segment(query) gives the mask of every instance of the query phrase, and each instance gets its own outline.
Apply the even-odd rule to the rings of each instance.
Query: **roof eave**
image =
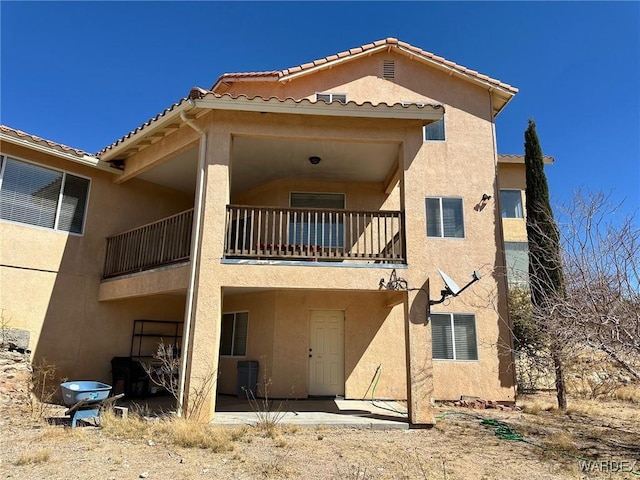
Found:
[[[381,118],[415,120],[421,120],[428,124],[443,117],[444,107],[439,105],[435,106],[428,105],[423,107],[413,106],[374,105],[368,102],[361,104],[350,103],[342,104],[337,102],[327,103],[321,101],[315,102],[305,99],[297,101],[293,99],[280,100],[274,97],[267,99],[259,97],[248,98],[243,96],[237,97],[224,96],[220,97],[210,95],[194,101],[196,107],[202,108],[237,111],[245,111],[326,116],[372,118]]]
[[[283,75],[278,79],[281,82],[285,82],[325,69],[331,68],[337,65],[357,59],[363,56],[369,56],[378,52],[392,49],[396,49],[401,53],[411,58],[415,58],[450,74],[482,86],[491,90],[498,90],[508,97],[505,105],[494,115],[497,115],[515,95],[519,90],[514,87],[508,88],[498,83],[489,81],[464,72],[454,67],[447,66],[441,62],[406,48],[400,45],[385,44],[370,49],[330,61],[319,64],[312,67],[300,70],[294,73]],[[237,77],[233,81],[248,81],[245,78]]]
[[[309,68],[301,69],[293,73],[280,76],[279,81],[283,82],[292,80],[299,77],[303,76],[325,69],[331,68],[337,65],[357,59],[363,56],[369,56],[380,51],[387,50],[391,47],[387,43],[379,46],[353,54],[322,63]]]
[[[133,131],[121,139],[118,144],[106,148],[100,155],[100,159],[104,161],[110,161],[122,158],[126,154],[140,142],[157,132],[159,130],[168,126],[177,119],[180,119],[180,113],[184,111],[189,111],[193,109],[194,105],[192,100],[185,100],[174,108],[158,118],[151,120],[149,124],[145,126],[139,131]]]
[[[5,133],[0,133],[0,142],[6,142],[43,153],[63,159],[98,169],[104,171],[118,175],[123,173],[98,157],[87,155],[78,155],[62,151],[56,148],[40,144],[36,142],[27,140],[28,139],[13,136]]]
[[[507,164],[520,164],[524,165],[524,155],[508,154],[498,154],[498,163]],[[552,156],[543,155],[543,163],[546,165],[551,165],[555,163],[555,158]]]

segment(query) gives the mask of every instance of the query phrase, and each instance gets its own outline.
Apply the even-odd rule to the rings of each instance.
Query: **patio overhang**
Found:
[[[352,118],[370,118],[420,121],[425,125],[441,119],[445,111],[444,106],[433,104],[415,104],[405,105],[398,103],[390,105],[385,103],[375,104],[368,102],[361,104],[350,102],[344,104],[337,102],[327,103],[323,101],[315,102],[305,98],[298,100],[291,98],[286,99],[239,96],[232,96],[228,94],[219,95],[195,87],[190,93],[189,98],[184,98],[109,146],[99,154],[102,162],[120,162],[161,140],[181,127],[184,123],[180,116],[184,112],[197,119],[211,110],[217,110],[307,115]]]
[[[276,136],[234,135],[233,157],[234,181],[232,185],[232,196],[267,181],[289,177],[327,179],[334,181],[382,182],[384,191],[390,193],[400,178],[399,161],[400,144],[397,139],[363,138],[317,138],[285,136],[281,130]],[[199,89],[193,89],[188,99],[184,99],[103,151],[100,160],[125,166],[129,158],[161,141],[185,125],[183,116],[196,120],[212,110],[282,115],[304,115],[321,121],[321,117],[339,119],[377,119],[387,122],[412,122],[424,125],[441,119],[444,113],[444,106],[427,104],[362,104],[301,100],[223,95],[219,95]],[[115,183],[120,183],[134,177],[166,186],[190,194],[194,193],[197,161],[197,149],[193,144],[183,146],[174,156],[166,150],[168,158],[160,159],[138,171],[126,171]],[[308,159],[313,156],[322,158],[321,164],[311,165]],[[268,173],[261,166],[267,163],[270,167]]]

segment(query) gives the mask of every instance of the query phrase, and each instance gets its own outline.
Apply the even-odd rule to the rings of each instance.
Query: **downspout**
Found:
[[[181,359],[177,405],[177,416],[184,416],[183,408],[185,393],[186,378],[192,319],[194,315],[195,292],[200,253],[200,242],[202,222],[205,170],[207,143],[207,134],[181,111],[179,116],[183,121],[200,135],[199,157],[196,186],[196,202],[194,208],[194,214],[191,245],[191,266],[185,314],[185,322],[183,330],[183,346],[181,354]],[[191,106],[195,106],[192,100],[188,100]]]
[[[505,269],[502,275],[503,286],[506,296],[505,300],[509,332],[509,341],[510,355],[512,363],[513,380],[514,388],[514,395],[517,390],[517,379],[515,369],[515,354],[513,340],[513,326],[511,321],[509,297],[509,288],[506,271],[506,251],[504,238],[503,223],[501,213],[500,189],[499,184],[499,158],[497,150],[497,145],[495,125],[495,117],[493,113],[493,89],[489,88],[490,104],[490,113],[493,145],[496,186],[494,194],[496,208],[497,210],[496,214],[499,225],[499,239],[501,247],[500,252],[502,264]]]

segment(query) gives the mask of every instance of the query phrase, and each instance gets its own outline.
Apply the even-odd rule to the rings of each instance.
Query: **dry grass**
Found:
[[[618,400],[625,401],[635,403],[640,403],[640,386],[624,386],[615,390],[612,397]]]
[[[542,441],[542,445],[552,452],[558,452],[560,451],[574,455],[580,452],[574,442],[574,437],[566,432],[557,432],[549,435]]]
[[[537,398],[530,400],[525,396],[523,400],[518,402],[522,408],[522,412],[533,415],[538,415],[542,412],[558,412],[556,405],[551,401],[542,400]]]
[[[46,441],[54,441],[58,442],[67,441],[80,441],[85,438],[86,434],[85,430],[81,428],[69,429],[71,428],[60,428],[59,426],[51,425],[46,425],[41,431],[41,440]]]
[[[519,478],[535,480],[580,478],[577,457],[595,461],[606,460],[632,461],[637,458],[640,435],[637,428],[640,418],[636,404],[617,400],[588,400],[570,397],[569,405],[572,409],[567,415],[554,411],[554,395],[535,395],[522,399],[532,413],[491,410],[471,410],[442,406],[436,407],[439,420],[434,429],[376,431],[326,428],[297,428],[283,424],[266,431],[256,427],[232,429],[191,422],[169,415],[152,422],[132,412],[124,419],[108,413],[103,417],[102,428],[70,428],[58,426],[35,428],[27,415],[15,417],[7,426],[6,441],[0,451],[0,460],[12,478],[46,478],[50,480],[67,480],[70,471],[78,478],[132,478],[147,470],[150,478],[171,478],[177,480],[193,478],[307,478],[311,480],[333,480],[338,478],[361,480],[429,479],[433,480]],[[494,429],[482,425],[478,417],[495,419],[510,426],[530,443],[504,440],[496,436]],[[620,473],[614,477],[627,480],[638,477]]]
[[[113,413],[105,412],[102,418],[102,426],[105,434],[120,439],[144,441],[190,448],[208,449],[214,452],[225,452],[232,451],[235,443],[244,437],[247,432],[247,428],[226,429],[221,427],[214,427],[209,424],[176,417],[166,417],[151,421],[133,413],[124,418],[116,417]]]
[[[25,452],[25,453],[21,455],[15,463],[16,466],[37,465],[46,463],[51,459],[51,454],[49,450],[45,448],[45,450]]]

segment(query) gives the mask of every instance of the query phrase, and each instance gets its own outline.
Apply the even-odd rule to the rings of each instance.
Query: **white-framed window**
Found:
[[[520,190],[502,189],[500,191],[500,200],[502,211],[502,218],[513,218],[520,219],[524,218],[521,192]]]
[[[504,242],[505,253],[505,257],[507,273],[507,278],[509,285],[515,286],[519,286],[528,284],[529,267],[528,246],[528,242]]]
[[[222,317],[220,351],[220,355],[225,356],[236,356],[241,357],[246,356],[247,348],[248,326],[248,312],[234,312],[230,313],[224,313]]]
[[[90,185],[90,179],[33,163],[0,155],[0,219],[25,224],[78,234],[83,234]]]
[[[347,98],[346,94],[328,93],[316,93],[316,101],[325,101],[326,103],[337,102],[344,104],[347,102]]]
[[[289,243],[296,245],[311,245],[329,247],[344,247],[344,229],[343,216],[334,210],[345,210],[346,194],[339,193],[290,192],[290,207],[297,208],[331,210],[327,212],[313,211],[309,212],[293,213],[290,218]]]
[[[444,116],[441,119],[426,125],[423,128],[424,137],[424,141],[445,141],[445,121]]]
[[[430,318],[432,333],[432,358],[439,360],[448,360],[471,361],[478,360],[478,352],[475,315],[471,314],[449,313],[431,313]]]
[[[452,238],[464,238],[465,234],[462,198],[452,197],[426,197],[426,204],[427,230],[427,237]]]

